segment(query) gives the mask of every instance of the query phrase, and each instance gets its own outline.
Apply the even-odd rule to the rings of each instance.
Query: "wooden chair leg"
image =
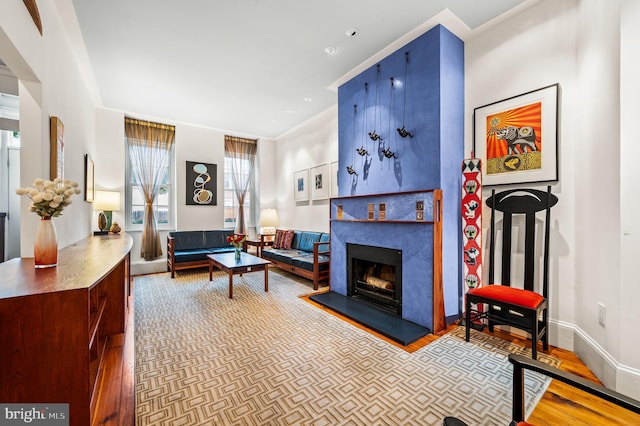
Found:
[[[548,316],[547,311],[546,309],[543,313],[543,324],[545,331],[544,330],[543,345],[543,349],[548,351],[549,347],[549,341],[548,337],[549,335],[549,331]]]
[[[466,310],[465,311],[465,338],[466,342],[469,342],[470,338],[471,318],[471,304],[468,300],[465,303]]]
[[[532,349],[532,359],[536,360],[537,358],[537,342],[539,338],[539,332],[538,319],[537,315],[534,315],[533,318],[531,325]]]

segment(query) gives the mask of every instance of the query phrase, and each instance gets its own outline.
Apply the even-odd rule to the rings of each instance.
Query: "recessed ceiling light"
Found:
[[[337,48],[333,46],[328,46],[330,47],[327,47],[323,50],[328,54],[335,54],[337,52]]]
[[[350,28],[345,32],[348,37],[353,37],[357,35],[358,33],[358,29],[354,27],[352,28]]]
[[[310,97],[305,97],[304,100],[306,102],[312,102],[313,99]]]
[[[293,114],[295,113],[294,110],[288,109],[284,111],[288,114]]]

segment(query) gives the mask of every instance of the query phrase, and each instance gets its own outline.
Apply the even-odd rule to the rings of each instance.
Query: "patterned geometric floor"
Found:
[[[471,425],[508,425],[511,411],[511,367],[506,358],[508,352],[529,353],[524,348],[481,333],[474,333],[469,344],[464,341],[463,330],[457,330],[410,354],[302,300],[298,297],[312,292],[311,282],[272,268],[269,273],[269,293],[264,292],[263,273],[234,276],[234,299],[228,299],[228,276],[216,271],[211,283],[206,271],[179,272],[174,280],[168,273],[135,277],[135,337],[136,425],[440,425],[444,416],[455,415]],[[550,382],[534,373],[526,372],[526,400],[531,411]],[[559,365],[557,360],[541,353],[539,360]]]

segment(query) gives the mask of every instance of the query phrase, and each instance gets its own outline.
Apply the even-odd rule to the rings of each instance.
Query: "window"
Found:
[[[254,189],[254,166],[257,148],[257,140],[247,139],[225,135],[224,191],[225,210],[224,215],[225,227],[232,227],[239,233],[248,233],[248,226],[253,226],[252,202],[255,198]]]
[[[233,183],[231,163],[232,159],[229,152],[225,151],[224,174],[224,220],[225,228],[234,228],[236,223],[236,214],[238,207],[238,203]],[[244,209],[247,223],[253,224],[253,219],[251,213],[253,186],[253,181],[250,181],[248,190],[245,196]],[[241,178],[247,179],[252,168],[250,158],[241,159],[242,168]]]
[[[143,226],[145,201],[141,184],[137,180],[134,173],[131,172],[134,165],[129,154],[129,144],[127,144],[126,165],[126,169],[125,176],[127,184],[125,192],[126,202],[126,211],[127,229],[132,230],[142,230]],[[173,225],[174,185],[174,150],[172,146],[170,153],[169,164],[164,169],[163,175],[159,192],[155,199],[154,206],[154,216],[159,229],[171,229]]]

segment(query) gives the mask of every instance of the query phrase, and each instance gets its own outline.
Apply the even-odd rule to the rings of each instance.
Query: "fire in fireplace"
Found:
[[[402,317],[402,250],[356,244],[347,243],[347,296],[357,298],[371,303],[380,309]]]

